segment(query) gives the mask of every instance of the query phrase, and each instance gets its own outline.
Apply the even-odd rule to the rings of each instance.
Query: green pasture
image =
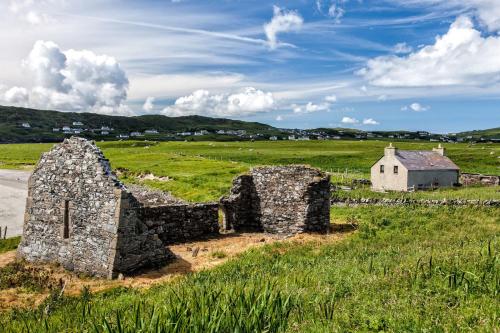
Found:
[[[188,275],[183,278],[145,290],[120,288],[93,294],[83,285],[80,297],[58,297],[58,290],[36,309],[8,311],[0,314],[0,325],[5,332],[460,332],[496,332],[500,326],[500,216],[498,208],[454,207],[416,207],[387,208],[377,207],[337,208],[332,210],[334,223],[357,225],[358,230],[341,241],[323,243],[311,242],[307,243],[281,242],[251,250],[214,269]]]
[[[201,201],[216,200],[230,189],[232,178],[258,165],[301,164],[308,164],[333,174],[332,180],[336,182],[345,182],[353,178],[369,177],[369,168],[383,153],[383,149],[388,143],[384,141],[316,141],[294,142],[286,141],[270,142],[266,141],[246,142],[144,142],[124,141],[122,142],[102,142],[98,143],[112,163],[113,168],[120,170],[120,178],[127,183],[136,183],[140,175],[151,173],[159,177],[169,177],[170,181],[147,180],[145,184],[159,189],[171,191],[176,196],[192,201]],[[447,144],[448,156],[465,172],[475,172],[489,174],[498,174],[500,170],[500,146],[493,144]],[[8,168],[23,169],[33,167],[41,153],[50,149],[51,144],[13,144],[0,146],[0,168]],[[420,142],[396,142],[396,146],[403,149],[431,149],[436,143]],[[495,197],[499,194],[491,191],[486,194],[487,198]],[[460,196],[462,192],[458,191],[450,195]],[[467,189],[466,196],[474,192]],[[446,191],[435,195],[447,195]]]

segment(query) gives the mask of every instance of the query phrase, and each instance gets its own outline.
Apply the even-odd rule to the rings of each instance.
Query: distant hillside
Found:
[[[160,140],[211,140],[220,141],[251,140],[283,140],[292,139],[296,140],[311,139],[356,139],[365,140],[373,139],[441,141],[445,142],[494,141],[498,142],[500,137],[500,128],[465,132],[452,134],[435,134],[424,131],[365,131],[349,128],[321,128],[304,130],[294,129],[280,129],[261,123],[197,116],[169,117],[161,115],[145,115],[132,117],[99,115],[101,114],[51,111],[12,107],[0,106],[0,143],[33,142],[57,142],[72,135],[77,135],[97,140],[138,139]]]
[[[500,139],[500,127],[488,129],[483,130],[479,130],[469,131],[457,133],[457,137],[465,138],[480,139],[480,138],[487,139]]]
[[[146,135],[154,139],[175,139],[177,132],[193,132],[203,130],[214,132],[219,130],[230,131],[244,131],[249,134],[257,133],[271,135],[279,133],[277,129],[265,124],[198,116],[170,117],[159,115],[146,115],[133,117],[115,116],[110,116],[91,113],[82,113],[51,111],[12,107],[0,106],[0,142],[47,142],[60,141],[65,137],[80,131],[79,135],[96,139],[115,139],[119,134],[128,135],[133,132],[143,133],[147,130],[157,130],[158,134]],[[69,126],[74,133],[63,133],[63,126]],[[59,129],[58,133],[53,131]]]

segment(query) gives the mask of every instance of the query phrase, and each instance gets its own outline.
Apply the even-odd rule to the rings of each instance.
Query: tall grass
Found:
[[[282,242],[252,250],[212,270],[200,272],[147,290],[120,288],[93,295],[84,289],[80,297],[53,297],[37,309],[12,311],[0,315],[0,325],[8,332],[204,332],[339,332],[377,331],[398,332],[445,332],[460,331],[491,332],[499,327],[500,289],[500,216],[498,208],[452,207],[378,207],[340,208],[332,210],[334,223],[355,223],[360,226],[357,232],[341,242],[310,242],[306,243]]]

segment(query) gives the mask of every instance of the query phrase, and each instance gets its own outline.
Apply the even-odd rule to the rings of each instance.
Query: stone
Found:
[[[328,232],[330,223],[330,178],[319,170],[312,167],[297,165],[289,166],[265,167],[253,168],[249,174],[238,177],[234,180],[230,195],[221,198],[220,202],[224,215],[223,229],[232,230],[239,232],[246,231],[263,231],[270,234],[289,235],[305,232],[317,232],[324,233]]]
[[[176,241],[184,241],[218,233],[218,204],[187,204],[164,193],[135,187],[129,189],[120,182],[112,171],[109,162],[95,144],[82,138],[73,137],[56,146],[50,151],[42,155],[28,183],[28,194],[22,240],[18,249],[18,256],[32,262],[55,262],[70,270],[96,276],[115,278],[122,274],[127,274],[150,267],[160,267],[174,260],[175,256],[166,245]]]

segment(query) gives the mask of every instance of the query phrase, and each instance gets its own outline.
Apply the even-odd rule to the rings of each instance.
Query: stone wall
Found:
[[[462,173],[460,176],[460,183],[466,186],[473,185],[493,186],[497,186],[500,185],[500,176],[494,175],[471,174],[469,173]]]
[[[331,199],[331,205],[342,206],[354,206],[365,205],[388,206],[418,205],[433,206],[479,206],[500,207],[500,200],[491,199],[487,200],[454,199],[420,199],[398,198],[394,199],[388,198],[334,198]]]
[[[43,154],[28,182],[28,194],[22,240],[18,249],[19,256],[33,262],[58,262],[66,269],[97,276],[114,277],[120,272],[130,272],[151,265],[163,265],[173,258],[172,254],[136,215],[135,210],[138,206],[136,200],[117,179],[111,170],[109,162],[93,143],[84,139],[73,137],[56,146],[50,151]]]
[[[142,219],[139,213],[142,206],[130,192],[122,190],[121,195],[120,208],[117,212],[118,224],[116,240],[116,250],[114,256],[114,260],[113,271],[107,277],[114,278],[120,273],[132,273],[149,268],[159,268],[175,260],[175,256],[154,231],[150,229]]]
[[[209,203],[207,204],[182,204],[163,206],[143,207],[138,210],[138,217],[147,225],[148,229],[158,236],[165,245],[181,242],[185,242],[218,235],[219,231],[218,216],[219,208],[218,204]]]
[[[263,232],[263,227],[260,221],[260,200],[256,191],[252,175],[241,175],[233,180],[233,185],[230,191],[230,195],[226,197],[221,197],[220,204],[224,215],[223,218],[223,229],[228,230],[234,229],[239,232]]]
[[[330,224],[330,186],[329,177],[318,170],[304,166],[279,166],[277,167],[262,167],[252,169],[250,174],[238,177],[233,183],[233,187],[229,196],[221,198],[221,206],[224,212],[224,228],[239,231],[255,230],[276,234],[287,235],[304,232],[327,232]]]
[[[73,137],[56,146],[49,152],[43,154],[30,179],[22,240],[18,250],[19,256],[33,262],[55,262],[70,270],[91,275],[113,278],[120,273],[130,273],[150,267],[158,267],[166,264],[176,258],[166,245],[219,235],[219,203],[189,204],[160,191],[154,191],[134,186],[128,189],[117,179],[104,155],[94,143],[81,138]],[[235,180],[230,196],[222,199],[220,205],[225,213],[225,228],[240,231],[262,231],[275,234],[286,235],[309,231],[327,233],[330,221],[330,178],[318,170],[304,166],[258,167]]]

